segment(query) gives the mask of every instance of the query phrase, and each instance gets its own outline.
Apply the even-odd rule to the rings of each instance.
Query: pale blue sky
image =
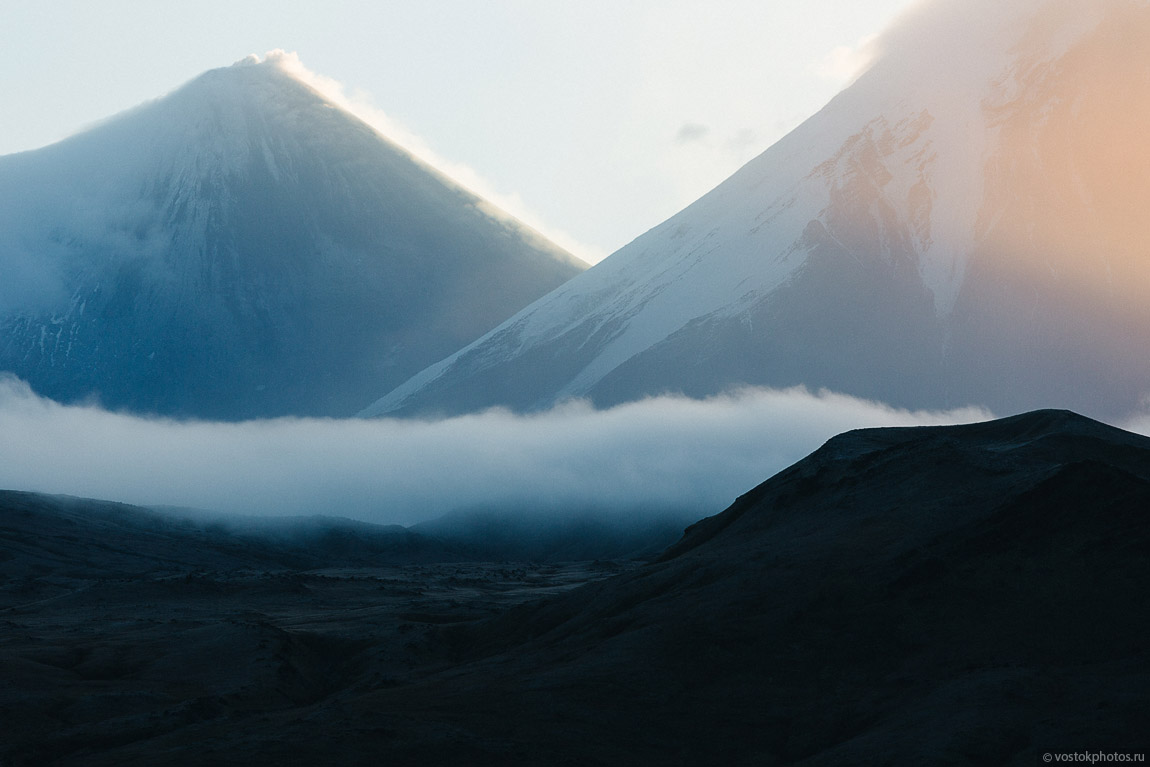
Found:
[[[59,139],[92,122],[169,91],[203,71],[276,48],[297,52],[306,68],[344,84],[347,94],[380,110],[463,180],[590,260],[609,253],[694,200],[823,105],[849,78],[854,51],[912,2],[908,0],[422,0],[304,2],[224,0],[145,2],[138,0],[5,0],[0,6],[0,154],[39,147]]]

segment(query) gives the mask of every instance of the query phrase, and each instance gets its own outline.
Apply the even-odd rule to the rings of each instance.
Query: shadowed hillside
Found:
[[[234,577],[201,572],[162,593],[157,586],[93,586],[83,603],[98,606],[102,588],[111,607],[87,615],[50,601],[13,603],[0,615],[10,638],[2,659],[11,687],[3,711],[36,730],[1,751],[13,764],[74,764],[215,763],[704,764],[1031,764],[1044,751],[1144,751],[1143,726],[1150,708],[1146,597],[1150,573],[1150,440],[1062,411],[1041,411],[975,425],[861,430],[844,434],[693,527],[658,561],[642,566],[589,562],[580,567],[446,566]],[[199,678],[198,658],[213,647],[216,625],[239,647],[229,666],[245,684]],[[148,646],[167,648],[163,656],[195,678],[194,700],[141,653]],[[79,701],[110,703],[119,708],[85,713]]]

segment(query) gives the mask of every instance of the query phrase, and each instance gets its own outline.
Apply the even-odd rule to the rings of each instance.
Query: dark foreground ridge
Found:
[[[1062,411],[1041,411],[980,425],[850,431],[740,498],[727,511],[696,524],[659,560],[646,565],[443,565],[304,571],[196,571],[165,579],[92,580],[83,593],[21,595],[52,586],[33,566],[19,578],[5,566],[1,629],[0,763],[15,764],[854,764],[1034,764],[1043,752],[1147,751],[1142,731],[1150,709],[1150,610],[1150,440]]]

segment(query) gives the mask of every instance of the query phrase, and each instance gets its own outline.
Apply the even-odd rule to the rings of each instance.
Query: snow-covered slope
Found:
[[[277,415],[350,415],[377,396],[381,385],[395,384],[476,338],[586,266],[421,163],[294,76],[291,57],[272,54],[206,73],[174,92],[51,147],[0,158],[0,368],[25,378],[42,394],[65,401],[94,396],[107,406],[174,415],[233,419]]]
[[[869,70],[817,114],[696,203],[510,319],[480,340],[420,373],[376,402],[364,414],[466,411],[498,404],[529,411],[568,397],[587,397],[601,406],[669,391],[702,396],[743,384],[823,387],[904,406],[985,405],[1003,413],[1043,406],[1067,407],[1103,416],[1132,410],[1150,385],[1150,230],[1140,222],[1150,207],[1150,147],[1143,135],[1150,111],[1150,8],[1146,0],[939,0],[918,5],[880,38],[876,60]]]

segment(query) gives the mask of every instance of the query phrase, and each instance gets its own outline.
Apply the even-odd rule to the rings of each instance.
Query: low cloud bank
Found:
[[[667,396],[599,411],[579,402],[525,417],[498,411],[434,421],[286,419],[240,423],[178,422],[113,413],[93,406],[66,406],[36,396],[22,380],[0,377],[0,488],[77,495],[145,505],[173,505],[261,515],[333,514],[378,523],[410,524],[464,509],[516,509],[552,514],[594,509],[634,513],[636,509],[700,516],[718,512],[740,494],[799,459],[839,432],[861,427],[970,422],[991,417],[988,412],[972,408],[943,412],[909,412],[844,396],[803,390],[752,390],[702,401]]]

